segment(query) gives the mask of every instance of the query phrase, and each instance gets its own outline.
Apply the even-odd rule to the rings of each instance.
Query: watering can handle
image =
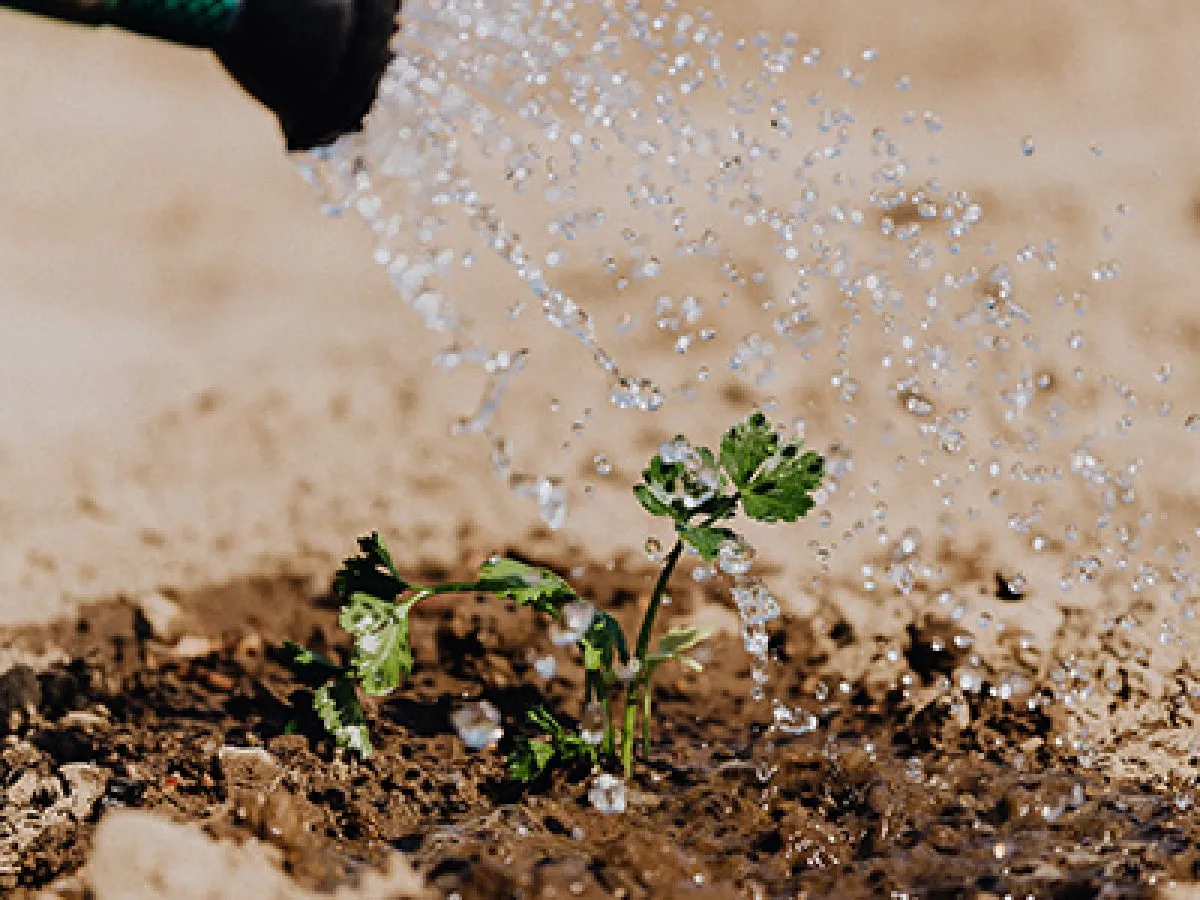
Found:
[[[177,44],[212,50],[239,84],[274,113],[279,120],[290,151],[308,150],[359,129],[375,98],[383,72],[391,58],[389,47],[399,9],[399,0],[0,0],[0,6],[68,22],[93,26],[110,25]]]

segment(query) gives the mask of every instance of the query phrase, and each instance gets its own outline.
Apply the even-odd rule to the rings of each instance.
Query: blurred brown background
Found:
[[[474,530],[468,553],[534,524],[486,470],[485,450],[468,440],[443,445],[455,414],[427,387],[430,341],[371,262],[369,238],[355,222],[326,221],[286,158],[271,118],[245,98],[209,57],[106,32],[89,33],[0,13],[0,199],[0,623],[58,615],[82,599],[225,579],[256,570],[298,569],[325,576],[353,533],[383,523],[406,537],[415,555],[456,559],[467,522]],[[714,5],[730,30],[792,28],[833,66],[876,47],[880,57],[853,103],[860,117],[894,120],[907,108],[936,110],[945,126],[940,177],[992,198],[988,235],[1012,249],[1029,234],[1051,231],[1064,238],[1064,265],[1083,270],[1108,254],[1122,259],[1121,300],[1091,314],[1090,353],[1145,380],[1165,358],[1174,360],[1178,415],[1143,438],[1161,494],[1182,497],[1183,533],[1195,525],[1196,441],[1179,424],[1200,383],[1192,361],[1200,320],[1193,301],[1200,141],[1200,11],[1185,4],[1012,2],[1008,3],[755,1]],[[594,519],[560,540],[632,547],[637,535],[614,536]],[[1118,230],[1116,249],[1106,249],[1099,235],[1106,224]],[[1023,134],[1034,135],[1037,151],[1030,159],[1018,152]],[[900,95],[892,84],[899,73],[911,76],[914,90]]]

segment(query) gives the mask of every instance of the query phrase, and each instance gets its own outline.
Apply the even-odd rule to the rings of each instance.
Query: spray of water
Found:
[[[802,553],[793,535],[759,545],[761,556],[800,562],[808,576],[789,585],[786,603],[829,611],[843,591],[888,601],[880,632],[923,615],[946,623],[962,662],[940,688],[957,699],[985,690],[1015,701],[1063,704],[1074,712],[1072,740],[1082,759],[1105,749],[1094,724],[1124,680],[1200,696],[1187,661],[1197,589],[1186,508],[1142,488],[1146,466],[1165,467],[1200,419],[1176,405],[1171,362],[1148,374],[1131,370],[1108,336],[1087,331],[1091,307],[1120,300],[1122,265],[1110,245],[1069,248],[1031,224],[1021,245],[1001,246],[988,231],[988,202],[938,176],[942,154],[953,148],[935,111],[910,107],[911,79],[885,70],[870,45],[848,64],[833,64],[791,31],[727,34],[714,13],[674,0],[408,0],[393,62],[365,130],[301,161],[327,213],[356,212],[374,233],[376,260],[431,335],[431,389],[464,404],[454,430],[480,443],[493,470],[557,529],[578,517],[611,515],[604,495],[624,497],[647,450],[676,432],[709,437],[737,412],[759,405],[826,454],[828,474]],[[696,564],[695,579],[727,576],[754,666],[755,696],[766,698],[769,627],[782,605],[753,573],[750,549],[730,546],[714,568]],[[773,700],[775,729],[784,734],[811,731],[826,696],[796,708]],[[855,93],[869,80],[887,80],[893,101],[855,110]],[[902,680],[899,643],[888,648],[875,677]],[[1032,158],[1037,144],[1028,136],[1012,152]]]

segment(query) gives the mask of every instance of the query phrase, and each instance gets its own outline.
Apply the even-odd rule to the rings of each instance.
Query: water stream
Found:
[[[1094,240],[1069,245],[1031,212],[1026,227],[989,228],[989,198],[941,178],[943,158],[962,152],[936,112],[913,103],[913,80],[890,69],[867,41],[852,59],[829,59],[800,35],[776,28],[737,36],[702,7],[669,0],[408,0],[392,64],[366,129],[300,162],[327,212],[361,216],[375,237],[375,258],[430,336],[430,385],[454,410],[456,429],[552,529],[599,519],[640,547],[646,527],[627,490],[651,451],[678,431],[710,445],[737,415],[759,406],[827,456],[829,476],[816,511],[801,525],[753,537],[760,559],[779,559],[807,573],[776,593],[831,616],[851,593],[885,633],[921,615],[945,622],[965,661],[941,689],[958,698],[983,690],[1073,710],[1072,741],[1082,759],[1104,751],[1107,735],[1096,732],[1106,703],[1134,677],[1150,696],[1200,696],[1187,656],[1195,626],[1194,508],[1144,487],[1146,471],[1187,465],[1200,424],[1171,359],[1140,372],[1088,313],[1123,300],[1121,245],[1113,224]],[[694,579],[728,577],[755,668],[755,695],[769,700],[767,631],[781,606],[747,560],[692,566]],[[796,708],[773,699],[774,727],[787,734],[811,730],[829,691]],[[898,638],[873,677],[903,678]],[[1037,141],[1023,136],[1010,152],[1034,158]]]

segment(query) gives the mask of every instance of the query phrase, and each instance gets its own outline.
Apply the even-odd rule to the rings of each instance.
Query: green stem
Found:
[[[648,679],[642,688],[643,710],[642,735],[642,752],[644,758],[648,758],[650,753],[651,737],[652,688]]]
[[[632,690],[630,691],[624,710],[624,719],[622,735],[622,759],[625,777],[630,778],[632,774],[634,736],[636,711],[636,706],[632,699]]]
[[[615,752],[615,732],[613,724],[612,707],[611,700],[606,696],[603,701],[603,707],[605,722],[604,754],[611,757]]]
[[[626,693],[622,739],[622,760],[627,778],[631,775],[632,767],[637,702],[640,688],[644,691],[649,691],[648,681],[642,675],[645,669],[645,661],[657,616],[668,584],[682,553],[684,545],[682,539],[677,539],[665,560],[654,587],[650,601],[642,621],[635,650],[635,656],[639,664],[639,673]],[[644,747],[648,752],[650,723],[648,715],[643,725],[643,737]]]
[[[423,587],[415,585],[410,585],[421,597],[451,593],[480,593],[487,592],[485,587],[478,582],[451,582],[429,587]]]
[[[639,663],[644,664],[645,659],[657,615],[661,606],[666,587],[680,558],[684,546],[682,539],[677,539],[668,555],[660,572],[653,591],[650,602],[643,619],[636,646],[635,656]]]
[[[666,587],[681,556],[684,546],[682,538],[678,538],[665,560],[654,588],[649,606],[643,619],[636,647],[635,656],[643,666],[656,619]],[[717,520],[717,516],[709,516],[698,525],[702,528],[710,526]],[[740,498],[740,494],[735,494],[734,498]]]
[[[451,582],[432,586],[426,586],[415,584],[409,584],[406,592],[402,599],[397,599],[397,605],[401,607],[406,615],[421,601],[432,596],[456,593],[475,593],[486,592],[486,588],[478,582]]]

